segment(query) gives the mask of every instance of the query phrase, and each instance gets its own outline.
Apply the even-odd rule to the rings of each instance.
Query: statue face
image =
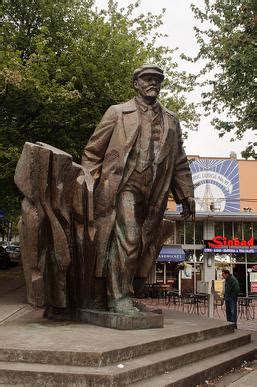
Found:
[[[157,76],[150,74],[144,74],[134,81],[134,87],[141,96],[146,99],[152,100],[156,100],[159,94],[161,87],[162,80]]]

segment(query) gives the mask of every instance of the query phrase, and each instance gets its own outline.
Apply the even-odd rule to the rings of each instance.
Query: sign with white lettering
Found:
[[[190,166],[195,189],[196,211],[229,212],[240,211],[240,195],[239,184],[238,161],[234,160],[200,159],[202,160],[194,160],[190,162]]]
[[[203,252],[208,253],[244,253],[253,254],[257,253],[257,248],[205,248],[204,247]]]

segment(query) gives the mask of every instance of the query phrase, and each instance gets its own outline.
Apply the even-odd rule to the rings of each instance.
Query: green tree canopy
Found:
[[[205,59],[206,63],[199,75],[208,75],[208,80],[202,83],[206,87],[207,85],[211,86],[210,91],[203,93],[203,103],[207,111],[213,110],[218,116],[212,121],[215,126],[220,132],[220,137],[229,132],[237,138],[241,139],[247,130],[251,130],[256,131],[257,112],[256,103],[256,84],[254,80],[256,76],[256,3],[252,0],[204,0],[204,9],[201,9],[194,5],[192,7],[195,16],[200,22],[208,25],[208,29],[203,30],[195,26],[197,40],[200,48],[197,56],[194,60],[196,63],[200,59]],[[257,134],[253,132],[253,141],[249,145],[242,153],[243,158],[251,156],[257,159],[257,154],[256,150],[257,142],[254,137]],[[227,113],[227,120],[220,119],[220,113]]]
[[[144,62],[155,62],[162,66],[167,76],[163,97],[171,109],[175,108],[185,127],[196,126],[198,118],[193,105],[187,104],[184,92],[193,89],[193,78],[177,71],[176,66],[172,58],[173,51],[157,44],[160,34],[159,30],[162,23],[162,16],[149,13],[138,15],[138,1],[134,2],[126,8],[120,8],[114,1],[110,1],[106,10],[98,10],[93,0],[3,0],[4,17],[3,22],[4,35],[3,42],[3,62],[1,70],[1,79],[2,85],[1,100],[3,108],[0,126],[0,208],[10,216],[17,214],[20,198],[13,182],[13,177],[16,164],[25,141],[34,142],[38,141],[45,142],[71,153],[76,161],[80,160],[83,148],[103,113],[110,105],[129,99],[134,93],[131,80],[132,71]]]

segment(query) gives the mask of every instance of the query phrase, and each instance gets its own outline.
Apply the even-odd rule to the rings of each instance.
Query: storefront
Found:
[[[203,262],[203,251],[204,247],[203,243],[204,229],[204,221],[200,220],[193,222],[177,220],[182,218],[179,214],[170,213],[166,212],[165,218],[175,220],[175,225],[173,234],[168,238],[160,253],[151,277],[153,284],[154,282],[166,285],[170,285],[170,288],[181,291],[196,292],[197,288],[197,281],[201,280],[201,274]]]
[[[257,294],[255,282],[257,282],[255,273],[257,268],[257,222],[252,220],[256,220],[256,214],[240,214],[240,218],[245,218],[241,221],[214,221],[214,233],[215,235],[212,241],[206,241],[204,252],[208,252],[214,255],[215,261],[215,281],[221,281],[221,273],[223,269],[228,269],[238,279],[240,286],[240,293],[245,296]]]
[[[174,289],[181,287],[181,291],[188,291],[199,292],[203,290],[201,286],[204,279],[204,261],[210,260],[215,263],[215,274],[213,279],[217,290],[222,292],[223,282],[221,278],[221,269],[228,269],[238,278],[240,285],[240,291],[242,295],[257,295],[257,184],[249,184],[257,181],[257,161],[250,160],[195,158],[190,163],[194,181],[196,204],[196,221],[183,221],[180,214],[181,210],[171,199],[164,217],[175,222],[175,229],[164,244],[170,247],[180,248],[184,253],[184,259],[179,261],[172,259],[158,257],[155,267],[151,276],[151,282],[158,282],[164,284],[170,284]],[[215,237],[222,237],[222,246],[218,245],[209,250],[206,242],[211,240]],[[186,265],[191,267],[191,276],[182,278]],[[245,244],[251,239],[251,246]],[[236,247],[239,240],[241,245]]]
[[[155,282],[161,284],[170,285],[170,289],[178,289],[178,282],[179,264],[185,261],[185,253],[181,246],[182,245],[164,245],[157,259],[155,269]]]
[[[171,284],[172,287],[178,289],[180,280],[179,276],[184,274],[179,272],[183,270],[190,265],[192,276],[181,278],[181,292],[186,291],[199,292],[199,284],[203,279],[203,263],[207,252],[209,257],[213,257],[215,264],[215,278],[217,290],[220,291],[221,271],[228,268],[238,279],[240,284],[240,293],[247,296],[251,294],[257,294],[255,281],[257,283],[257,214],[242,214],[236,222],[231,221],[235,215],[224,215],[209,216],[209,214],[197,214],[197,218],[195,223],[178,220],[181,215],[167,212],[165,217],[174,221],[175,225],[174,232],[167,241],[183,242],[179,245],[165,245],[155,265],[155,276],[154,281],[163,284]],[[251,240],[251,246],[232,247],[224,244],[222,248],[208,247],[206,237],[212,232],[213,237],[222,236],[226,241],[230,241],[234,238],[241,242]],[[165,252],[173,250],[181,253],[176,255],[162,254]],[[225,234],[228,230],[232,230],[231,235]]]

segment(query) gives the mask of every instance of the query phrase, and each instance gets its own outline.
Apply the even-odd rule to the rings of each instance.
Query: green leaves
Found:
[[[109,106],[130,99],[134,94],[131,75],[134,69],[147,62],[156,62],[164,67],[167,77],[163,98],[168,105],[177,109],[186,125],[190,126],[197,118],[193,105],[188,105],[183,93],[193,88],[193,79],[184,74],[179,73],[173,60],[173,51],[164,46],[157,46],[156,41],[161,34],[159,30],[162,23],[162,16],[149,13],[137,16],[138,1],[133,1],[127,8],[120,9],[115,1],[110,1],[107,10],[97,10],[93,0],[3,0],[4,17],[3,22],[4,35],[3,42],[3,63],[0,76],[2,87],[0,97],[3,108],[0,126],[0,172],[0,209],[8,212],[16,202],[17,194],[13,182],[13,176],[16,163],[25,141],[35,142],[42,141],[62,149],[72,154],[75,161],[80,162],[82,150],[100,118]],[[2,186],[6,186],[6,190],[2,190]],[[4,196],[8,197],[8,205]]]
[[[245,132],[249,129],[253,131],[253,139],[255,134],[257,117],[256,112],[256,87],[255,83],[256,71],[256,25],[255,6],[253,0],[219,0],[211,1],[205,0],[205,7],[203,11],[192,4],[192,9],[196,18],[202,22],[208,22],[210,26],[208,30],[203,31],[195,27],[196,36],[199,46],[199,52],[194,61],[201,59],[207,60],[206,64],[201,71],[199,75],[204,75],[212,78],[203,84],[209,84],[212,92],[203,94],[203,103],[207,111],[213,110],[218,116],[212,122],[222,135],[227,132],[233,132],[237,138],[241,139]],[[257,153],[253,142],[242,154],[243,157],[252,157],[257,158]],[[226,112],[230,120],[226,121],[219,118],[220,114]],[[214,72],[214,79],[209,75],[210,71]]]

